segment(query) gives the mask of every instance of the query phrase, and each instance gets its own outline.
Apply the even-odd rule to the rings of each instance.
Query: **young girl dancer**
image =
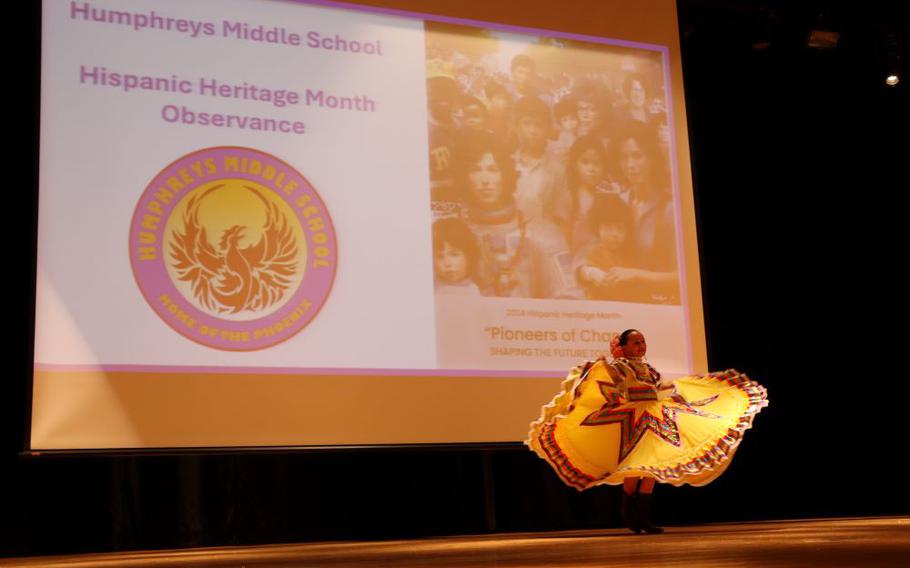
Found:
[[[734,370],[667,381],[644,359],[647,347],[643,334],[632,328],[615,337],[611,346],[612,360],[601,358],[574,368],[563,383],[563,390],[542,410],[541,417],[533,423],[526,444],[551,465],[565,483],[580,490],[602,484],[623,484],[623,520],[632,532],[660,533],[664,530],[651,523],[650,510],[652,492],[656,482],[702,486],[711,482],[725,470],[757,413],[768,404],[766,391],[762,386]]]

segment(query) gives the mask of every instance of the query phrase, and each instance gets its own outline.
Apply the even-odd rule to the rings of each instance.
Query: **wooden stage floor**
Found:
[[[669,567],[725,568],[740,567],[795,567],[799,566],[901,568],[910,567],[910,518],[881,518],[835,519],[669,527],[664,535],[637,536],[625,531],[611,530],[508,534],[439,538],[404,541],[313,543],[303,544],[27,558],[0,558],[0,566],[39,568],[126,567],[242,567],[247,568],[336,567],[442,567],[449,568],[472,567],[582,568]]]

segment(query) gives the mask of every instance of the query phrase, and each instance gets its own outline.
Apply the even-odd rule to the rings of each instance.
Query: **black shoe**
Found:
[[[660,534],[664,532],[663,528],[651,524],[651,511],[653,495],[649,493],[638,493],[636,496],[637,527],[647,533],[652,534]]]
[[[625,525],[627,527],[636,534],[640,533],[642,530],[638,523],[638,516],[636,510],[636,500],[637,494],[629,494],[624,491],[622,493],[622,518]]]

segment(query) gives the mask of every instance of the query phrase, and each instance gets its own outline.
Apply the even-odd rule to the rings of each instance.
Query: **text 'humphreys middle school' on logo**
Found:
[[[147,302],[166,324],[185,337],[209,347],[227,350],[259,350],[284,341],[298,333],[316,316],[331,290],[337,263],[337,242],[329,213],[317,192],[297,170],[275,157],[254,149],[237,147],[214,147],[187,154],[164,168],[144,190],[133,216],[129,240],[130,259],[136,280]]]

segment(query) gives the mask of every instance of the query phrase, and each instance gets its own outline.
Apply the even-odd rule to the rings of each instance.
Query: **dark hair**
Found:
[[[622,145],[629,140],[635,140],[641,150],[647,158],[651,183],[657,191],[666,191],[669,187],[669,157],[663,154],[660,147],[656,124],[647,124],[631,120],[625,122],[615,137],[611,137],[611,146],[613,158],[612,168],[617,172],[621,174],[621,153]]]
[[[609,177],[608,170],[610,165],[606,151],[600,136],[591,134],[577,138],[570,148],[568,155],[568,160],[566,166],[566,175],[569,191],[576,192],[579,183],[577,167],[577,162],[584,153],[592,149],[596,150],[602,161],[604,169],[604,178]]]
[[[457,218],[444,218],[435,221],[432,227],[433,249],[434,255],[442,251],[444,244],[448,243],[451,247],[461,250],[465,255],[467,263],[467,275],[473,278],[480,253],[475,235],[463,221]]]
[[[633,333],[638,333],[643,336],[641,332],[636,329],[627,329],[620,334],[619,338],[619,342],[618,342],[620,346],[626,345],[629,337]]]
[[[616,118],[613,108],[613,101],[611,96],[602,86],[591,83],[585,83],[574,90],[572,96],[578,105],[584,102],[590,103],[595,107],[598,117],[598,124],[595,132],[602,137],[608,136],[612,141],[612,130],[615,128]]]
[[[470,190],[468,177],[473,168],[485,154],[490,153],[500,169],[502,184],[502,200],[511,200],[515,189],[517,174],[513,160],[495,137],[488,133],[476,132],[478,133],[466,133],[454,148],[454,176],[464,203],[471,205],[472,195]]]

